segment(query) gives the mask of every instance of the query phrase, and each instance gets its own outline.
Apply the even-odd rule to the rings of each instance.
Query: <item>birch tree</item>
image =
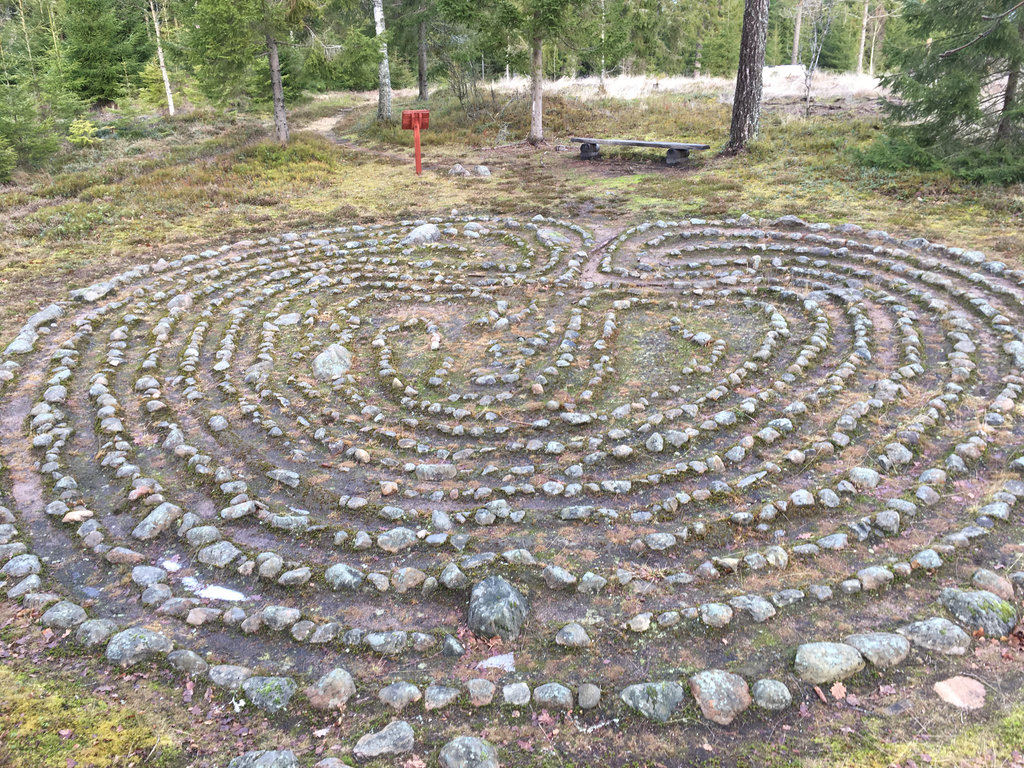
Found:
[[[383,7],[383,0],[373,0],[373,12],[376,36],[378,41],[380,59],[378,65],[378,99],[377,120],[381,122],[392,122],[392,92],[384,12]]]

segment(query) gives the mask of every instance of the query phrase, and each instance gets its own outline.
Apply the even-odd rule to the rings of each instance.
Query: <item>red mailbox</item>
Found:
[[[402,113],[402,128],[406,130],[413,130],[414,134],[415,160],[416,174],[420,175],[422,170],[421,161],[420,130],[429,128],[429,110],[404,110]]]

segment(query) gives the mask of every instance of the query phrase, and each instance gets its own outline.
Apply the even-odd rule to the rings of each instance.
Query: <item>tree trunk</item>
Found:
[[[1010,139],[1013,131],[1014,113],[1017,107],[1017,92],[1022,68],[1024,64],[1019,57],[1013,57],[1009,64],[1009,71],[1004,92],[1004,101],[996,136],[997,141],[1004,141]],[[1022,18],[1018,27],[1020,40],[1024,43],[1024,18]]]
[[[428,91],[427,72],[427,23],[425,18],[422,18],[419,23],[418,73],[419,100],[423,101],[427,101],[429,97]]]
[[[155,33],[158,61],[164,84],[168,107],[168,112],[171,117],[175,114],[175,109],[173,95],[163,53],[158,15],[153,0],[150,0],[150,8],[152,15]]]
[[[862,75],[864,71],[864,60],[869,13],[870,0],[865,0],[862,18],[857,69],[857,74]]]
[[[700,78],[702,70],[702,58],[703,40],[701,34],[696,43],[695,58],[693,72],[694,78]]]
[[[377,121],[392,122],[392,108],[391,104],[392,96],[387,44],[385,36],[385,22],[383,10],[383,0],[373,0],[373,11],[376,34],[379,39],[379,49],[381,58],[378,69],[378,102]]]
[[[800,60],[800,41],[804,0],[798,0],[796,12],[791,62],[792,65],[797,65]]]
[[[1004,141],[1010,138],[1012,131],[1012,114],[1016,105],[1016,94],[1019,83],[1020,73],[1020,68],[1016,67],[1010,71],[1004,93],[1004,102],[1001,114],[1001,118],[996,135],[997,140]]]
[[[600,80],[601,88],[604,88],[606,73],[606,54],[605,50],[606,42],[606,11],[605,0],[601,0],[601,28],[600,32],[601,48],[601,57]]]
[[[543,38],[539,31],[535,31],[532,41],[532,75],[531,90],[532,94],[531,117],[531,124],[528,138],[529,144],[536,145],[544,142],[543,129],[543,56],[542,52]]]
[[[748,141],[756,137],[758,129],[761,109],[763,72],[765,56],[768,19],[769,0],[746,0],[741,39],[740,56],[733,107],[729,141],[724,150],[729,153],[739,152],[745,148]]]
[[[275,39],[268,33],[266,37],[266,43],[268,54],[273,96],[273,110],[276,133],[279,142],[283,144],[287,143],[289,139],[289,133],[284,98],[277,43]]]

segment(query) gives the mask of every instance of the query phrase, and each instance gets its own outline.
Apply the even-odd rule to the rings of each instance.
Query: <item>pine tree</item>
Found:
[[[762,96],[763,72],[768,20],[769,0],[746,0],[739,62],[729,139],[725,151],[731,153],[742,151],[750,140],[756,138],[759,126]]]
[[[911,36],[910,43],[894,56],[900,68],[882,80],[899,97],[889,103],[891,148],[903,147],[905,156],[916,156],[916,161],[945,165],[970,178],[1010,181],[1024,180],[1024,88],[1020,82],[1024,65],[1024,3],[1012,0],[910,0],[904,4],[903,15]]]

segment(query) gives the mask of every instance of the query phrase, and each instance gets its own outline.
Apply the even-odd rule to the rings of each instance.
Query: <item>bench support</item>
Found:
[[[599,155],[599,145],[592,143],[581,143],[580,148],[580,158],[586,160],[597,158]]]
[[[683,159],[689,157],[689,150],[671,148],[666,151],[666,157],[665,161],[667,166],[675,166],[680,165]]]

